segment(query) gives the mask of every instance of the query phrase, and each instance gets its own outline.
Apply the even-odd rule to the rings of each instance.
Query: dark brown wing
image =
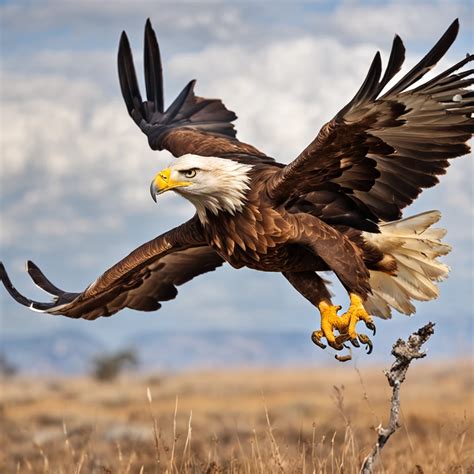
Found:
[[[107,271],[81,293],[72,293],[66,292],[53,285],[32,262],[28,262],[27,270],[37,286],[54,296],[54,301],[49,303],[36,302],[21,295],[13,286],[3,266],[0,262],[0,277],[10,295],[19,303],[37,311],[70,317],[93,320],[101,316],[109,316],[125,308],[146,311],[154,311],[161,307],[160,302],[174,299],[177,294],[177,286],[184,284],[196,276],[212,271],[223,264],[222,258],[211,248],[204,243],[200,230],[200,225],[194,219],[142,245]]]
[[[424,188],[433,187],[449,165],[448,160],[468,153],[470,149],[466,143],[474,131],[474,121],[471,116],[474,111],[474,93],[466,88],[473,84],[473,70],[455,72],[474,59],[472,54],[433,79],[411,90],[405,90],[420,79],[441,59],[456,38],[459,26],[457,19],[427,55],[392,88],[380,97],[382,90],[400,69],[404,59],[405,48],[400,38],[395,36],[387,68],[382,78],[380,53],[376,54],[365,81],[353,99],[328,123],[323,127],[316,138],[294,161],[277,173],[269,185],[269,194],[278,201],[293,200],[312,192],[322,191],[338,197],[337,202],[341,204],[341,193],[360,209],[366,218],[377,220],[394,220],[401,217],[401,210],[413,201]],[[344,210],[339,206],[338,213]]]
[[[149,19],[145,27],[144,44],[144,66],[147,101],[142,101],[134,66],[130,44],[124,31],[121,36],[118,54],[118,71],[121,89],[129,114],[148,138],[150,147],[154,150],[167,150],[177,157],[186,154],[195,154],[205,156],[225,156],[231,154],[242,154],[256,158],[261,157],[266,161],[271,160],[257,149],[236,139],[236,132],[232,123],[237,117],[234,112],[228,110],[219,99],[205,99],[194,95],[195,80],[191,80],[165,112],[164,105],[162,64],[156,36]]]

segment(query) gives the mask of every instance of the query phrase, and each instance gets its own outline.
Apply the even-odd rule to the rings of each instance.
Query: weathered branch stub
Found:
[[[400,388],[405,379],[406,374],[410,364],[413,359],[419,359],[425,357],[426,353],[421,351],[421,347],[430,337],[434,332],[434,323],[430,322],[411,335],[410,335],[407,342],[399,338],[393,346],[392,351],[395,361],[390,369],[384,372],[392,389],[390,415],[388,427],[384,427],[380,424],[376,429],[378,435],[377,441],[369,455],[365,459],[361,469],[361,474],[371,474],[383,448],[391,436],[400,426],[399,422],[400,408]]]

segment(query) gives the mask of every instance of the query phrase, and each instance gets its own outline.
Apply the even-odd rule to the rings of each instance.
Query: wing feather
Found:
[[[214,270],[223,264],[222,258],[203,241],[198,220],[194,219],[142,245],[107,271],[81,293],[69,293],[61,290],[50,282],[35,264],[28,262],[27,270],[35,283],[42,289],[54,296],[53,301],[48,303],[31,300],[20,293],[12,284],[3,264],[0,263],[0,278],[10,295],[19,303],[36,311],[76,318],[93,319],[114,314],[124,308],[146,311],[159,310],[162,302],[175,298],[177,294],[177,287],[197,276]]]
[[[459,21],[456,19],[433,47],[423,58],[420,62],[415,65],[402,79],[385,94],[381,97],[384,98],[390,97],[400,93],[412,85],[433,68],[446,53],[455,40],[459,31]]]
[[[125,32],[122,32],[120,40],[118,60],[118,72],[120,85],[123,97],[130,115],[138,126],[144,119],[145,115],[145,111],[139,88],[131,50],[128,38]]]
[[[382,90],[400,69],[405,55],[405,49],[400,38],[395,36],[387,68],[381,80],[380,58],[377,52],[362,86],[351,101],[329,122],[323,127],[313,142],[291,163],[277,172],[268,185],[269,195],[278,202],[293,202],[309,193],[325,189],[345,193],[348,199],[365,205],[369,212],[361,207],[360,220],[395,220],[400,218],[402,209],[411,203],[426,188],[437,184],[439,175],[445,174],[450,159],[469,153],[470,149],[466,143],[474,131],[474,120],[471,115],[474,111],[474,94],[469,88],[474,82],[473,69],[457,72],[474,59],[473,54],[468,56],[426,83],[408,90],[437,64],[454,41],[460,25],[456,19],[427,55],[387,92],[380,97]],[[323,220],[331,217],[323,214]]]
[[[168,150],[176,157],[188,154],[229,157],[229,154],[243,154],[256,160],[263,159],[267,162],[272,161],[253,146],[237,140],[233,122],[237,117],[234,112],[227,109],[221,100],[200,98],[194,94],[195,80],[190,81],[166,110],[164,106],[163,79],[163,70],[159,46],[149,18],[145,24],[144,41],[144,69],[147,101],[143,101],[140,93],[129,41],[125,32],[121,36],[118,53],[118,72],[122,94],[130,116],[148,138],[149,145],[154,150]],[[231,158],[238,160],[239,156]]]
[[[149,103],[153,104],[154,108],[154,112],[164,113],[163,71],[160,51],[159,46],[151,25],[150,19],[147,19],[144,35],[144,57],[145,83],[147,95],[147,99]]]

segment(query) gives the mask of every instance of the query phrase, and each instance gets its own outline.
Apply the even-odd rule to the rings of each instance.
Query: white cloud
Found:
[[[50,32],[67,24],[70,29],[81,35],[81,30],[95,36],[105,31],[117,34],[125,27],[133,29],[142,27],[146,17],[159,20],[160,32],[164,34],[172,34],[177,31],[182,34],[196,34],[202,37],[224,40],[232,38],[237,30],[241,34],[245,33],[245,25],[241,18],[241,8],[218,1],[161,3],[145,0],[138,0],[131,2],[106,2],[86,0],[67,1],[57,0],[47,0],[40,2],[27,2],[22,0],[0,6],[0,16],[3,27],[7,33],[18,31],[28,34],[42,32]]]
[[[472,4],[459,2],[449,2],[444,0],[415,2],[408,0],[391,1],[377,3],[371,2],[349,1],[342,1],[328,17],[322,17],[316,14],[314,21],[316,26],[324,31],[334,31],[339,35],[359,42],[365,40],[380,41],[387,42],[396,32],[404,39],[425,39],[429,37],[438,38],[454,19],[459,17],[464,30],[471,28]]]
[[[41,79],[41,75],[45,75],[44,79],[51,81],[50,87],[44,90],[45,95],[52,94],[55,89],[55,74],[58,81],[66,77],[75,79],[72,87],[77,88],[82,83],[77,79],[83,79],[83,84],[88,88],[97,89],[97,77],[102,85],[106,79],[113,80],[115,86],[114,95],[119,91],[119,85],[115,67],[116,63],[116,51],[103,50],[99,51],[84,51],[72,48],[65,48],[60,50],[46,49],[40,49],[30,56],[27,61],[19,61],[17,56],[8,56],[3,59],[5,69],[28,76],[33,74],[33,79]],[[67,88],[67,84],[57,84],[61,86]],[[19,95],[24,91],[18,89]]]
[[[1,237],[3,245],[14,245],[18,238],[31,232],[39,239],[54,239],[69,235],[76,236],[114,230],[124,226],[128,215],[135,213],[150,215],[154,210],[147,188],[153,176],[170,158],[168,153],[154,153],[149,149],[145,138],[128,116],[120,96],[111,101],[103,94],[99,77],[97,83],[65,76],[37,74],[19,75],[4,73],[2,95],[2,127],[0,145],[2,153],[1,191],[3,204]]]
[[[0,6],[0,18],[6,31],[41,32],[61,28],[66,24],[75,31],[97,32],[102,31],[118,32],[125,27],[141,28],[145,18],[149,16],[159,24],[159,33],[168,36],[176,34],[225,41],[249,38],[253,41],[269,36],[301,35],[303,29],[317,35],[337,34],[341,38],[359,41],[368,39],[377,41],[396,32],[408,39],[421,38],[437,34],[457,17],[465,20],[464,28],[470,28],[469,19],[472,14],[472,5],[465,1],[449,1],[442,0],[414,2],[409,0],[394,0],[386,2],[351,0],[338,1],[331,4],[301,2],[269,4],[205,0],[198,2],[152,2],[148,0],[139,0],[132,2],[105,2],[86,0],[67,2],[59,0],[45,0],[41,2],[30,2],[21,0]]]

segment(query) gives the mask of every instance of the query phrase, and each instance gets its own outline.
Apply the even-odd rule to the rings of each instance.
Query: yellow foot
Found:
[[[312,339],[315,344],[324,349],[327,346],[321,342],[322,337],[326,338],[328,344],[336,350],[343,350],[343,343],[336,342],[336,338],[333,332],[334,329],[339,329],[339,326],[341,318],[337,315],[337,311],[341,309],[341,306],[332,306],[328,301],[324,301],[319,304],[319,308],[321,315],[321,329],[313,332]]]
[[[361,320],[365,322],[366,327],[371,330],[375,336],[376,329],[372,319],[363,306],[363,301],[358,295],[350,293],[351,304],[347,312],[341,316],[337,316],[337,311],[341,309],[341,306],[334,306],[325,300],[319,304],[319,309],[321,313],[321,329],[313,332],[312,339],[315,344],[324,349],[327,346],[321,341],[324,337],[329,345],[336,350],[341,350],[345,347],[344,343],[349,340],[353,346],[360,347],[360,343],[366,346],[368,355],[372,352],[373,345],[369,337],[364,334],[357,334],[355,330],[357,322]],[[339,336],[334,336],[334,330],[339,331]]]
[[[358,334],[356,331],[356,326],[359,321],[364,321],[366,327],[372,331],[374,336],[377,331],[372,319],[363,306],[363,300],[357,294],[351,293],[350,298],[351,303],[347,312],[341,316],[341,322],[338,328],[340,333],[340,335],[336,337],[336,344],[342,344],[346,341],[350,341],[354,347],[360,347],[359,342],[366,346],[368,355],[372,352],[373,348],[372,342],[368,336],[364,334]]]

